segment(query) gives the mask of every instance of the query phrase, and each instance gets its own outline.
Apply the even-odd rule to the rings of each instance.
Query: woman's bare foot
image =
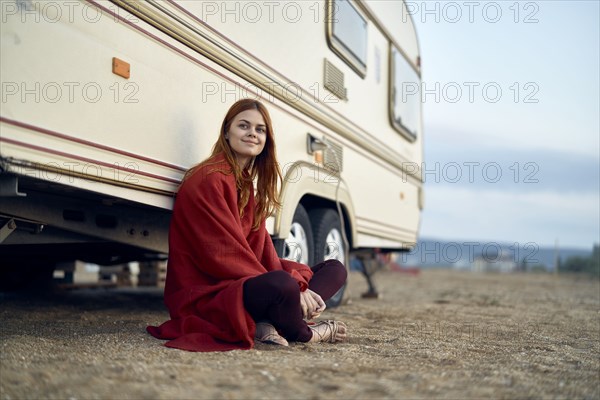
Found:
[[[285,346],[289,346],[288,341],[278,333],[275,327],[269,323],[265,322],[256,323],[255,340],[259,341],[263,343],[274,344]]]
[[[313,325],[309,325],[312,331],[313,335],[309,342],[326,342],[333,343],[345,340],[347,336],[347,329],[346,324],[340,321],[327,320],[325,321],[320,321]]]

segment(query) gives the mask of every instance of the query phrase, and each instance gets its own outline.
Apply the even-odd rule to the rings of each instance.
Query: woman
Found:
[[[318,317],[325,310],[325,303],[346,281],[346,269],[338,260],[329,260],[311,267],[278,257],[265,226],[265,220],[279,204],[276,184],[282,178],[277,162],[271,119],[265,107],[257,100],[245,99],[237,102],[229,109],[223,121],[218,139],[209,158],[188,171],[178,192],[174,206],[169,235],[169,262],[164,296],[171,318],[159,327],[148,326],[148,332],[159,339],[169,339],[166,346],[192,351],[220,351],[252,348],[255,340],[288,346],[288,341],[309,342],[345,340],[347,327],[342,322],[324,321],[315,324],[304,321]],[[253,185],[254,179],[257,184],[256,196]]]

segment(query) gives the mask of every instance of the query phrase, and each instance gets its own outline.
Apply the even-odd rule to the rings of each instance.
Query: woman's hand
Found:
[[[305,291],[300,293],[300,302],[303,314],[303,319],[310,320],[316,318],[324,311],[326,307],[325,303],[319,295],[309,289]]]

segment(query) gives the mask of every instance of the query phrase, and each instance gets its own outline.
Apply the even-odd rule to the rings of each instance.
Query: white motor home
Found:
[[[177,187],[186,169],[208,156],[226,110],[237,100],[248,97],[262,100],[271,112],[284,180],[281,189],[282,210],[268,220],[268,228],[280,253],[310,264],[329,257],[345,258],[349,251],[367,255],[380,251],[407,251],[416,241],[423,200],[422,179],[417,167],[422,161],[421,98],[411,90],[420,86],[421,65],[416,30],[403,1],[353,1],[341,0],[261,1],[97,0],[65,1],[5,0],[1,4],[0,216],[2,271],[49,269],[56,262],[78,259],[104,265],[165,257],[170,213]]]

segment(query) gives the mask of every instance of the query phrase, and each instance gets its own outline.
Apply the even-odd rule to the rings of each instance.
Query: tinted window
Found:
[[[420,121],[421,86],[419,76],[410,64],[398,50],[392,47],[392,70],[393,74],[392,79],[392,114],[392,119],[395,126],[403,133],[407,133],[411,138],[416,138],[418,132]]]
[[[334,50],[341,57],[354,69],[362,76],[365,74],[367,61],[367,21],[348,0],[336,0],[330,3],[332,8],[330,12],[332,28],[330,42]]]

